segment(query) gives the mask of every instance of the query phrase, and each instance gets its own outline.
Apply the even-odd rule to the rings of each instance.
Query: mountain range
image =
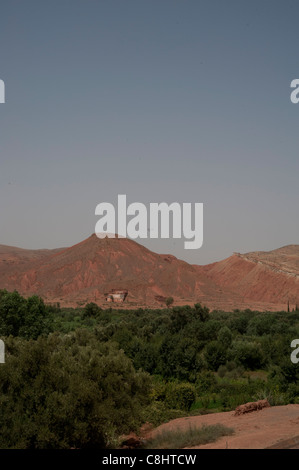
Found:
[[[108,305],[106,299],[107,293],[117,290],[126,290],[128,294],[122,307],[158,307],[165,304],[165,299],[170,296],[174,298],[174,305],[201,303],[212,309],[222,309],[226,311],[248,308],[259,310],[286,310],[288,302],[291,310],[299,303],[299,245],[291,245],[268,252],[235,253],[223,260],[202,266],[189,264],[169,254],[165,255],[155,253],[132,240],[124,238],[108,238],[100,239],[94,234],[85,240],[71,247],[49,250],[32,250],[0,245],[0,289],[15,290],[26,296],[35,294],[41,296],[47,304],[59,302],[61,306],[80,306],[92,301],[102,306]]]

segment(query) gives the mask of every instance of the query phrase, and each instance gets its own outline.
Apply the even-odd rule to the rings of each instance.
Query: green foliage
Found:
[[[42,334],[48,334],[51,330],[53,321],[52,316],[51,309],[47,309],[42,299],[37,296],[33,296],[26,299],[17,292],[15,291],[11,293],[5,291],[1,291],[0,300],[0,334],[3,336],[18,336],[29,339],[30,338],[35,339]]]
[[[231,330],[226,326],[224,326],[219,330],[218,335],[218,340],[226,349],[230,347],[231,345],[233,336]]]
[[[177,336],[171,335],[167,335],[162,343],[157,356],[157,372],[166,378],[175,377],[182,380],[192,379],[192,375],[195,377],[196,372],[200,370],[202,366],[200,358],[198,354],[197,343],[195,339],[186,338],[182,335]]]
[[[146,308],[137,310],[110,308],[103,310],[91,301],[83,308],[61,308],[57,305],[46,306],[36,295],[26,299],[15,292],[0,291],[0,335],[5,339],[7,363],[0,366],[0,448],[37,448],[104,447],[116,445],[118,435],[136,429],[141,422],[149,421],[155,424],[190,413],[203,413],[233,409],[240,404],[265,396],[274,404],[297,403],[299,399],[299,368],[290,361],[290,342],[299,335],[299,312],[260,313],[249,310],[229,312],[211,311],[199,304],[192,306],[178,306],[153,310]]]
[[[195,387],[191,384],[187,383],[169,383],[166,388],[166,392],[165,401],[168,407],[170,408],[184,410],[188,411],[191,407],[196,398],[196,391]]]
[[[2,290],[0,298],[0,329],[1,335],[6,336],[12,335],[16,337],[19,333],[20,328],[24,325],[26,313],[26,300],[18,294],[18,292],[9,293]]]
[[[216,371],[219,367],[221,365],[225,364],[227,360],[227,350],[225,346],[226,345],[224,345],[218,341],[211,341],[211,342],[207,344],[205,351],[205,360],[207,364],[209,369]]]
[[[101,308],[96,304],[92,302],[90,302],[84,307],[83,314],[83,318],[86,318],[91,317],[95,318],[102,312],[102,308]]]
[[[232,344],[232,347],[230,353],[230,359],[235,361],[247,369],[254,370],[259,369],[263,366],[265,361],[263,353],[261,348],[259,344],[247,341],[245,342],[241,341],[237,341]]]
[[[237,366],[235,362],[234,361],[230,361],[223,365],[219,366],[217,373],[220,378],[226,377],[232,379],[236,379],[243,376],[244,372],[244,368],[241,366]]]
[[[159,426],[160,424],[165,423],[171,420],[184,417],[186,416],[186,410],[172,409],[168,408],[165,402],[161,401],[154,401],[143,408],[142,414],[143,422],[147,422],[152,424],[154,426]]]
[[[199,395],[205,394],[208,392],[214,392],[217,384],[217,381],[215,375],[210,371],[204,371],[198,375],[197,378],[196,385],[198,392]]]
[[[196,315],[198,315],[200,320],[203,322],[207,321],[209,317],[209,310],[207,307],[203,306],[200,306],[202,305],[198,303],[194,305]]]
[[[247,333],[250,335],[260,336],[268,334],[270,334],[273,329],[274,326],[277,321],[276,317],[272,314],[266,313],[268,314],[261,314],[257,316],[255,316],[249,321],[247,329]]]
[[[174,300],[173,297],[169,297],[165,300],[167,301],[165,302],[167,307],[169,307],[173,304]]]
[[[75,334],[62,338],[55,334],[45,338],[41,337],[35,341],[30,341],[7,339],[7,362],[0,367],[0,448],[103,448],[112,444],[120,433],[127,432],[141,423],[142,408],[149,404],[150,378],[146,373],[135,371],[130,360],[120,351],[108,344],[104,345],[97,343],[93,335],[82,329]]]
[[[289,400],[286,394],[285,394],[280,391],[278,386],[272,388],[267,387],[264,389],[258,392],[254,398],[256,400],[267,399],[270,405],[273,406],[280,406],[285,405],[289,403]]]
[[[233,318],[230,320],[229,325],[230,329],[242,335],[246,333],[248,325],[251,315],[246,314],[238,311],[234,313]]]

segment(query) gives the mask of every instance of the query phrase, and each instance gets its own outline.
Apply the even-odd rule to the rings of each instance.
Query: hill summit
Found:
[[[47,302],[58,302],[62,305],[69,306],[83,305],[92,301],[102,305],[107,305],[107,294],[116,291],[127,291],[124,306],[131,307],[145,306],[154,307],[165,305],[164,300],[170,296],[174,298],[176,304],[192,304],[198,302],[202,303],[213,309],[231,310],[235,308],[250,308],[260,310],[285,310],[288,300],[292,307],[299,303],[299,245],[292,245],[268,252],[256,252],[244,254],[236,253],[224,260],[204,266],[191,265],[169,254],[157,254],[132,240],[125,238],[107,238],[101,239],[93,234],[85,240],[71,247],[52,250],[29,250],[0,245],[0,289],[17,290],[24,295],[38,294]]]

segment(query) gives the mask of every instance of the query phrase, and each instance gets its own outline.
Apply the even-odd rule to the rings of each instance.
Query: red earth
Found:
[[[224,260],[204,266],[192,265],[173,256],[157,254],[132,240],[121,238],[110,238],[100,239],[94,234],[85,240],[71,247],[52,250],[28,250],[0,245],[0,288],[11,291],[15,289],[23,295],[37,294],[49,303],[59,302],[61,306],[78,306],[93,301],[102,306],[108,305],[105,299],[105,293],[114,290],[128,289],[128,296],[122,306],[128,308],[147,307],[159,307],[164,304],[162,299],[170,296],[174,298],[174,305],[191,305],[198,302],[206,305],[211,309],[222,309],[228,311],[247,308],[263,311],[286,310],[288,301],[292,310],[299,301],[299,245],[293,245],[268,252],[259,252],[244,254],[235,254]]]
[[[234,434],[230,436],[225,436],[214,442],[196,447],[191,448],[210,449],[257,449],[274,448],[278,449],[293,448],[299,448],[299,404],[290,404],[288,405],[271,407],[237,416],[235,415],[234,411],[210,414],[176,419],[162,425],[147,434],[147,438],[158,435],[164,431],[171,431],[186,430],[190,427],[200,427],[203,425],[210,425],[221,424],[234,430]]]

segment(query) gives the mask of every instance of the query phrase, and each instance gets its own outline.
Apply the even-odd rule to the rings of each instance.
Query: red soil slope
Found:
[[[244,254],[235,254],[225,260],[203,267],[203,272],[205,272],[208,278],[224,289],[229,289],[237,293],[242,299],[244,304],[255,304],[261,302],[265,302],[270,308],[272,304],[279,308],[285,310],[289,300],[291,309],[297,305],[299,306],[299,245],[292,245],[268,252],[256,252]]]
[[[69,248],[53,250],[26,250],[0,245],[0,289],[17,290],[24,295],[38,294],[48,302],[59,302],[63,305],[76,305],[93,301],[101,305],[105,303],[105,293],[115,289],[125,289],[129,291],[125,304],[129,306],[157,306],[162,304],[156,297],[174,297],[176,304],[192,304],[196,302],[204,303],[210,308],[221,308],[225,310],[236,308],[249,308],[261,310],[268,310],[286,309],[287,301],[293,306],[299,302],[298,288],[299,246],[290,246],[268,253],[260,252],[243,255],[235,254],[225,260],[205,266],[191,265],[171,255],[160,255],[152,252],[141,245],[129,239],[100,239],[93,235],[84,241]]]
[[[170,296],[192,302],[196,298],[202,297],[203,293],[202,286],[205,282],[205,275],[198,273],[195,267],[170,255],[160,255],[152,252],[131,240],[122,238],[108,239],[100,239],[93,235],[82,242],[70,248],[46,252],[45,250],[33,251],[0,247],[0,288],[5,288],[9,290],[17,289],[21,294],[37,294],[52,302],[70,303],[94,301],[100,304],[105,300],[104,294],[113,289],[125,289],[129,291],[128,302],[137,304],[148,305],[160,304],[156,301],[155,296]],[[211,291],[218,291],[212,280],[208,280]]]
[[[217,441],[212,443],[192,448],[211,449],[263,449],[275,446],[275,448],[294,448],[298,447],[299,423],[299,405],[295,404],[291,404],[284,406],[279,406],[267,408],[239,416],[235,416],[234,411],[229,412],[215,413],[205,415],[180,418],[171,421],[160,426],[149,434],[155,436],[164,431],[170,431],[187,430],[191,427],[200,427],[203,425],[209,425],[222,424],[227,427],[234,429],[234,434],[231,436],[224,436]]]

